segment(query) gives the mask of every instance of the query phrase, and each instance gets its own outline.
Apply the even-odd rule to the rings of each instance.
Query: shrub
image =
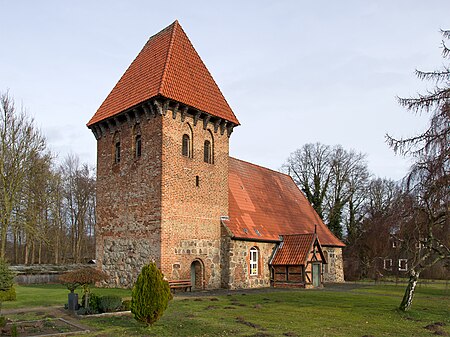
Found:
[[[7,301],[15,301],[16,299],[16,292],[14,287],[13,286],[8,290],[0,290],[0,302]]]
[[[79,286],[83,287],[84,308],[89,308],[89,300],[90,286],[98,282],[103,281],[107,279],[108,275],[102,271],[94,268],[84,268],[77,270],[71,271],[64,274],[59,277],[59,280],[66,285],[66,287],[72,292]]]
[[[120,308],[122,304],[122,300],[120,296],[110,295],[108,296],[103,296],[99,298],[99,308],[101,312],[112,312],[116,311]]]
[[[14,273],[9,269],[9,265],[2,259],[0,259],[0,290],[7,291],[13,287]]]
[[[170,300],[172,297],[168,282],[164,280],[164,276],[154,263],[152,263],[143,267],[132,290],[131,312],[133,313],[135,319],[150,325],[154,324],[162,315],[166,309]]]
[[[9,265],[2,259],[0,259],[0,311],[1,309],[1,303],[4,301],[12,301],[16,300],[16,293],[13,284],[14,277],[14,273],[9,269]]]
[[[121,307],[121,311],[130,311],[131,309],[131,300],[123,300],[122,303]]]
[[[89,295],[87,307],[82,307],[85,309],[83,314],[96,314],[101,312],[99,304],[100,300],[100,296],[94,293],[90,293]],[[82,299],[82,303],[86,303],[85,295],[83,295]]]

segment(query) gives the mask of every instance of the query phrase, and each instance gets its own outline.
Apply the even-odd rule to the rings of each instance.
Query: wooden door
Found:
[[[312,266],[312,279],[313,287],[318,287],[320,286],[321,272],[320,273],[321,268],[320,263],[313,263]]]

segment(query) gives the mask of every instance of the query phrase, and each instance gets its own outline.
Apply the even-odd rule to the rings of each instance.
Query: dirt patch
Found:
[[[204,308],[206,309],[203,310],[213,310],[218,308],[219,307],[212,305],[210,305]]]
[[[57,319],[49,319],[29,321],[25,321],[11,322],[6,325],[1,331],[1,336],[16,336],[20,337],[33,336],[49,336],[53,335],[62,334],[68,335],[78,333],[84,333],[89,331],[66,320],[61,318]]]
[[[445,323],[441,322],[436,322],[423,327],[426,329],[430,331],[433,331],[435,335],[444,336],[448,336],[449,334],[443,330],[442,329],[443,326],[445,326]]]
[[[299,335],[293,332],[286,332],[282,334],[284,335],[282,336],[295,337],[299,337]]]
[[[244,318],[239,316],[239,317],[236,318],[236,322],[253,328],[258,329],[262,329],[262,327],[261,326],[250,322],[245,320]]]
[[[258,332],[250,336],[253,337],[270,337],[274,335],[268,333],[262,332]]]

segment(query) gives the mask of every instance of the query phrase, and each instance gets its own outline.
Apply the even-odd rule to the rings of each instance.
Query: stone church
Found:
[[[150,38],[91,119],[87,125],[97,139],[97,163],[96,256],[98,267],[110,275],[106,287],[131,287],[144,264],[155,261],[168,280],[191,280],[193,289],[269,287],[306,287],[319,286],[324,282],[343,282],[342,242],[329,231],[290,176],[247,162],[229,157],[229,139],[239,122],[211,75],[180,25],[175,22]]]

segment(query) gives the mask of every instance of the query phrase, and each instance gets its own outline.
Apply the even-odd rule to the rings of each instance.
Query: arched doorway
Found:
[[[191,281],[192,287],[195,291],[196,290],[204,289],[204,268],[203,263],[201,260],[197,259],[192,262],[191,267]]]

